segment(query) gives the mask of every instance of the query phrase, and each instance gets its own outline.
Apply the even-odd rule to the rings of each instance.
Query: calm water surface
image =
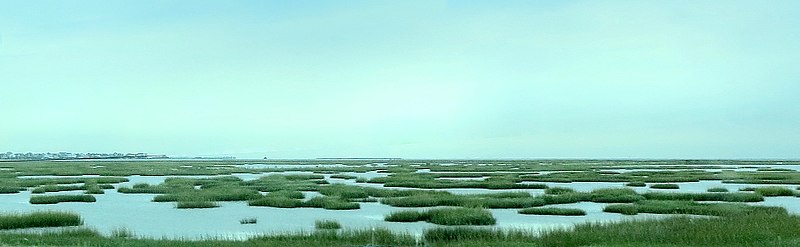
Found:
[[[107,189],[105,194],[96,195],[97,203],[62,203],[51,205],[34,205],[29,203],[30,191],[13,194],[0,195],[0,212],[27,212],[41,210],[59,210],[79,213],[84,219],[85,225],[109,235],[113,230],[123,228],[133,231],[137,236],[159,238],[186,238],[195,239],[213,237],[221,238],[242,239],[255,235],[304,231],[314,231],[315,220],[327,219],[339,221],[346,229],[366,229],[381,227],[400,232],[408,232],[415,235],[421,234],[425,229],[438,226],[426,222],[405,223],[384,222],[384,216],[394,211],[405,210],[414,208],[395,208],[378,203],[360,203],[361,210],[329,210],[313,208],[298,208],[288,209],[247,206],[246,202],[220,202],[218,208],[202,209],[176,209],[174,203],[156,203],[151,201],[155,194],[123,194]],[[666,215],[642,214],[631,216],[601,212],[605,203],[580,202],[575,204],[551,205],[545,207],[564,207],[584,209],[587,216],[547,216],[518,214],[516,209],[490,209],[498,223],[491,227],[537,230],[572,227],[575,223],[588,222],[610,222],[628,219],[638,219],[670,217]],[[732,192],[744,187],[756,187],[769,185],[723,184],[719,181],[699,181],[701,182],[679,183],[680,190],[662,190],[646,188],[632,188],[639,192],[657,191],[666,192],[704,192],[711,187],[726,187]],[[575,182],[571,183],[544,183],[551,187],[567,187],[579,191],[589,191],[601,188],[621,188],[626,183]],[[793,197],[771,197],[762,202],[752,204],[786,207],[791,213],[800,213],[800,199]],[[537,195],[543,194],[545,190],[537,189],[491,190],[486,189],[442,189],[457,194],[492,193],[511,191],[522,191]],[[159,184],[169,177],[159,176],[136,176],[128,176],[129,181],[114,186],[131,186],[137,183]],[[313,174],[309,172],[273,172],[269,173],[238,173],[232,175],[248,181],[272,174]],[[366,178],[384,177],[388,173],[368,172],[364,173],[346,172],[342,174]],[[332,183],[356,184],[354,180],[333,179],[326,173],[325,178]],[[239,219],[257,218],[258,224],[240,224]],[[381,184],[358,183],[357,185],[383,188]],[[81,190],[47,194],[81,194]],[[321,195],[315,192],[305,192],[307,198]],[[194,178],[209,178],[218,176],[180,176]]]

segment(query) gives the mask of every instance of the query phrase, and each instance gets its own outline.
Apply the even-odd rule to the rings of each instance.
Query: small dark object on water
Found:
[[[257,219],[255,218],[244,218],[246,219],[241,219],[240,222],[242,224],[255,224],[257,223]]]

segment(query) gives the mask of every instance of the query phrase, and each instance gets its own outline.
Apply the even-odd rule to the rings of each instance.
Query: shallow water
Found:
[[[176,209],[174,203],[156,203],[151,201],[155,194],[122,194],[112,190],[105,190],[106,194],[96,195],[97,203],[62,203],[51,205],[33,205],[28,202],[32,192],[28,191],[15,194],[0,195],[0,212],[27,212],[39,210],[59,210],[79,213],[84,219],[85,225],[109,235],[113,230],[123,228],[133,231],[137,236],[157,238],[185,238],[194,239],[214,237],[219,238],[242,239],[256,235],[286,232],[313,231],[315,220],[327,219],[339,221],[346,229],[366,229],[381,227],[400,232],[408,232],[414,235],[421,234],[425,229],[438,226],[426,222],[404,223],[384,222],[383,217],[391,212],[413,208],[396,208],[378,203],[360,203],[361,210],[329,210],[314,208],[296,208],[288,209],[247,206],[246,202],[220,202],[218,208],[202,209]],[[587,216],[551,216],[518,214],[516,209],[490,209],[498,223],[492,227],[537,230],[571,227],[576,223],[587,222],[610,222],[631,219],[642,219],[670,217],[666,215],[641,214],[633,216],[601,212],[605,203],[582,202],[573,204],[551,205],[545,207],[562,207],[583,209],[587,212]],[[669,192],[704,192],[711,187],[724,187],[734,192],[743,187],[758,187],[771,185],[725,184],[720,181],[701,181],[699,182],[677,183],[681,188],[677,190],[652,189],[647,187],[629,187],[641,193],[650,191]],[[574,182],[570,183],[544,183],[551,187],[566,187],[586,192],[602,188],[624,188],[624,182]],[[763,202],[751,204],[781,206],[793,213],[800,213],[800,197],[769,197]],[[127,177],[130,181],[114,185],[115,187],[128,186],[138,183],[159,184],[169,177],[209,178],[222,176],[134,176]],[[479,189],[441,189],[456,194],[492,193],[518,191],[539,195],[545,192],[541,189],[517,189],[501,190]],[[313,174],[310,172],[271,172],[258,174],[238,173],[232,175],[245,180],[250,180],[273,174]],[[332,183],[354,184],[361,186],[383,188],[382,184],[357,183],[352,179],[333,179],[326,173],[325,178]],[[364,173],[346,172],[342,174],[366,178],[383,177],[389,174],[374,172]],[[257,218],[258,224],[239,224],[240,219]],[[46,194],[81,194],[83,191],[67,191]],[[317,192],[304,192],[307,198],[321,195]],[[31,178],[53,176],[32,176]],[[414,189],[410,188],[390,188],[395,189]],[[795,188],[789,185],[778,185]]]
[[[796,214],[800,214],[800,198],[788,196],[782,197],[766,197],[764,202],[750,203],[756,205],[775,206],[784,207],[789,213]]]

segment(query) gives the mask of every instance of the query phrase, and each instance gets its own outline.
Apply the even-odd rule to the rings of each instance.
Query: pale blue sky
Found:
[[[484,158],[800,158],[800,1],[243,1],[24,1],[0,1],[0,151],[146,152],[176,155],[232,155],[243,157],[306,158],[323,157]]]

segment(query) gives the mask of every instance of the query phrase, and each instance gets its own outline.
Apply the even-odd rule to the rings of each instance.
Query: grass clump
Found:
[[[590,199],[592,202],[609,203],[623,203],[639,201],[645,198],[641,195],[637,194],[633,189],[627,188],[609,188],[605,189],[597,189],[592,191],[590,195]]]
[[[176,204],[176,208],[181,209],[189,209],[208,208],[215,208],[220,206],[215,202],[213,201],[177,201]]]
[[[394,222],[409,222],[426,221],[427,217],[426,213],[415,210],[404,210],[402,211],[396,211],[391,213],[385,217],[385,221]]]
[[[20,186],[18,186],[11,184],[0,184],[0,194],[13,194],[18,193],[21,191],[25,190],[25,188]]]
[[[350,210],[359,209],[360,207],[359,203],[347,201],[337,197],[322,196],[324,197],[314,197],[303,203],[303,207],[307,207],[322,208],[332,210]]]
[[[635,215],[639,213],[668,214],[687,214],[700,215],[723,216],[733,216],[738,214],[742,214],[756,212],[765,212],[781,214],[786,214],[786,210],[780,207],[752,206],[741,203],[700,203],[689,201],[653,201],[648,200],[636,202],[631,204],[614,204],[606,206],[603,210],[604,212],[619,213],[627,215]]]
[[[665,184],[652,184],[650,187],[650,188],[655,189],[678,189],[680,188],[678,184],[673,184],[667,183]]]
[[[303,193],[299,191],[280,190],[280,191],[269,192],[266,196],[271,197],[282,197],[294,199],[304,199],[305,197]]]
[[[266,196],[261,198],[247,201],[249,206],[261,206],[281,208],[292,208],[301,207],[304,203],[300,200],[286,197],[272,196]]]
[[[746,192],[744,191],[754,192],[756,188],[754,187],[742,187],[744,188],[740,188],[737,190],[741,191]]]
[[[124,182],[128,182],[129,180],[123,177],[97,177],[93,178],[32,178],[20,179],[16,180],[19,186],[26,187],[33,187],[46,185],[69,184],[89,183],[104,184],[112,184]]]
[[[369,197],[368,192],[363,187],[338,184],[331,184],[333,185],[323,186],[319,187],[319,192],[324,195],[329,196],[336,196],[342,198],[365,198]]]
[[[542,201],[542,204],[538,205],[533,205],[532,207],[547,205],[558,204],[568,204],[575,203],[583,201],[591,201],[591,194],[587,193],[574,193],[568,193],[557,195],[544,195],[534,198]]]
[[[121,187],[116,190],[121,193],[132,194],[165,194],[169,192],[171,188],[167,186],[155,186],[145,183],[138,183],[130,187]]]
[[[62,202],[95,202],[96,198],[91,195],[35,195],[30,198],[29,202],[32,204],[56,204]]]
[[[420,211],[410,210],[393,212],[385,217],[385,221],[396,222],[409,222],[424,221],[435,224],[442,225],[494,225],[497,221],[488,210],[477,208],[462,208],[442,208],[432,209],[425,211]]]
[[[632,187],[645,187],[647,183],[639,181],[635,181],[633,182],[629,182],[625,184],[625,186]]]
[[[728,192],[730,191],[726,188],[722,187],[715,187],[711,188],[709,188],[708,187],[707,192]]]
[[[769,197],[776,196],[793,196],[795,195],[794,191],[789,188],[785,187],[777,186],[768,186],[766,187],[758,187],[754,189],[754,192],[763,196]]]
[[[527,208],[519,210],[518,209],[518,213],[522,214],[545,215],[550,215],[573,216],[582,216],[587,214],[584,210],[571,208],[562,208],[548,207],[546,208],[536,207],[533,208]]]
[[[258,191],[252,189],[230,186],[219,186],[221,187],[216,187],[186,190],[174,191],[167,194],[161,194],[154,197],[152,201],[156,202],[187,201],[201,200],[216,201],[245,201],[258,198],[262,196]]]
[[[561,187],[553,187],[545,189],[545,194],[559,195],[562,194],[571,193],[575,193],[575,190],[571,188]]]
[[[45,211],[43,212],[37,212],[22,214],[0,214],[0,230],[42,227],[77,226],[84,224],[81,218],[78,214],[66,212]]]
[[[332,230],[341,229],[342,227],[340,223],[336,221],[332,220],[319,220],[315,221],[315,228],[319,230]]]
[[[642,194],[647,200],[676,200],[699,201],[713,201],[736,202],[759,202],[764,200],[763,196],[755,193],[737,192],[727,192],[699,193],[673,193],[653,192]]]
[[[37,187],[32,190],[32,193],[37,194],[41,194],[47,192],[53,192],[68,191],[83,190],[85,186],[77,185],[44,185]]]

